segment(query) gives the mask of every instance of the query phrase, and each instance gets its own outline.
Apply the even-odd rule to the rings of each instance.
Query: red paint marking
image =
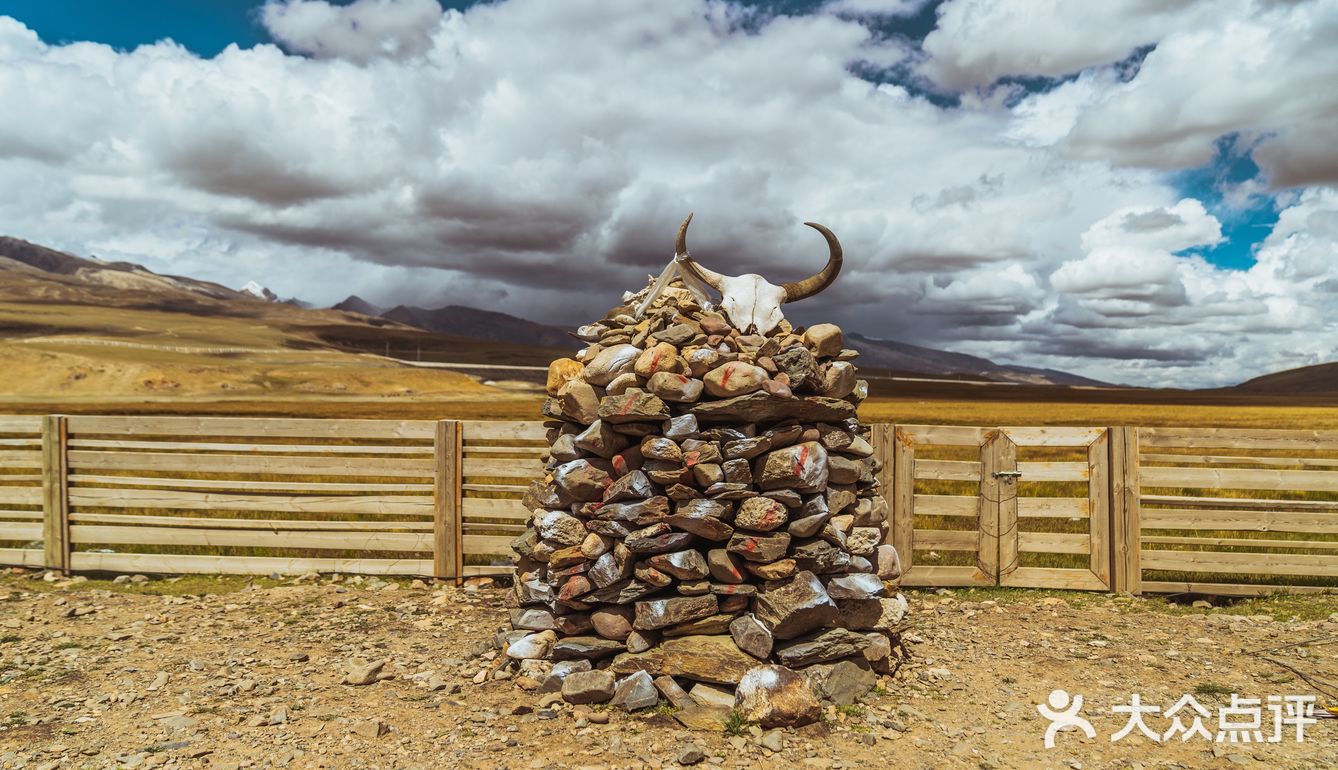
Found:
[[[680,374],[678,375],[681,384],[685,384],[691,379],[685,375]]]
[[[690,468],[699,462],[700,454],[700,450],[692,450],[684,455],[685,467]]]
[[[619,412],[619,415],[625,415],[629,411],[633,404],[635,400],[635,396],[626,396],[625,402],[623,406]]]
[[[601,485],[606,489],[613,485],[614,482],[612,478],[606,476]]]
[[[729,380],[735,368],[732,364],[726,366],[721,381],[721,388],[726,387]]]
[[[603,507],[605,503],[601,502],[594,502],[589,504],[592,512],[597,511]]]
[[[809,453],[809,448],[806,444],[800,446],[800,452],[794,466],[794,474],[798,476],[803,476],[803,468]]]
[[[656,372],[658,367],[658,363],[663,355],[663,351],[659,351],[654,354],[650,366],[650,372],[652,373]]]
[[[621,475],[625,473],[627,469],[626,460],[622,455],[615,455],[612,461],[613,468]]]

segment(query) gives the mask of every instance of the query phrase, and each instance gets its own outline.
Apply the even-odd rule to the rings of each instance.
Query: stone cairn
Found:
[[[589,346],[550,365],[545,406],[550,453],[545,478],[532,484],[523,502],[532,513],[528,529],[514,541],[516,572],[511,627],[500,640],[521,684],[551,692],[574,704],[610,702],[629,711],[657,705],[662,695],[678,708],[683,724],[718,728],[732,708],[765,727],[799,725],[817,719],[823,701],[847,705],[892,669],[907,604],[894,583],[900,575],[899,556],[887,540],[887,508],[875,475],[880,467],[855,407],[867,394],[837,325],[821,324],[797,330],[775,312],[771,322],[739,324],[754,309],[728,278],[699,267],[685,254],[686,221],[679,233],[679,255],[659,279],[575,335]],[[725,314],[712,310],[697,279],[725,292]],[[840,267],[840,244],[821,226],[833,249],[826,284]]]

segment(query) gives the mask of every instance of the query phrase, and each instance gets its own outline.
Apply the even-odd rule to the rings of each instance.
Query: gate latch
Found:
[[[994,478],[1007,478],[1016,479],[1022,477],[1022,472],[1014,470],[1015,471],[997,471],[992,474]]]

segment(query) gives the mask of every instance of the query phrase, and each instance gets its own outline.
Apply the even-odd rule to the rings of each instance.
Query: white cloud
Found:
[[[431,47],[431,32],[439,22],[443,12],[437,0],[357,0],[347,5],[333,5],[323,0],[268,0],[260,10],[261,21],[276,39],[292,50],[321,58],[341,58],[362,62],[381,57],[400,58],[422,54]]]
[[[1146,33],[1108,30],[1116,42],[1082,49],[1091,32],[1034,67],[1098,67],[1052,91],[1012,103],[989,93],[945,109],[896,85],[868,83],[851,70],[859,62],[910,65],[903,44],[885,42],[866,25],[868,12],[910,13],[915,3],[842,2],[815,14],[770,19],[722,1],[507,0],[444,13],[432,2],[361,0],[349,6],[296,0],[267,6],[262,18],[284,47],[231,48],[204,60],[169,42],[123,52],[88,43],[49,47],[19,23],[0,17],[0,104],[26,119],[0,121],[0,184],[24,194],[0,197],[0,231],[78,252],[128,259],[237,286],[254,279],[284,294],[329,304],[355,292],[377,303],[468,303],[565,323],[587,321],[668,261],[675,226],[694,210],[693,252],[714,268],[791,280],[817,268],[826,251],[803,220],[823,221],[839,234],[849,255],[843,279],[822,296],[786,310],[798,321],[838,320],[854,330],[1151,385],[1245,378],[1295,352],[1302,361],[1324,354],[1315,332],[1332,329],[1336,277],[1322,257],[1332,243],[1333,198],[1316,190],[1298,192],[1249,273],[1224,271],[1181,253],[1217,242],[1221,227],[1198,201],[1186,200],[1142,155],[1144,142],[1173,159],[1182,140],[1121,111],[1155,109],[1138,91],[1170,89],[1178,75],[1153,52],[1131,82],[1103,66]],[[1324,158],[1322,125],[1302,122],[1314,135],[1304,145],[1269,134],[1257,146],[1290,148],[1274,167],[1315,168],[1304,147]],[[1243,122],[1223,91],[1210,97],[1223,107],[1188,143]],[[1049,57],[1052,38],[1039,34],[1009,43]],[[1016,70],[1001,50],[974,82]],[[1126,3],[1102,12],[1111,26],[1138,8]],[[1105,110],[1138,141],[1093,122]],[[1300,104],[1281,114],[1308,116],[1322,107]],[[1239,24],[1268,25],[1272,17],[1261,11]],[[1173,28],[1160,46],[1188,45]],[[1278,21],[1279,36],[1307,34]],[[1323,67],[1323,50],[1303,70]],[[1198,12],[1183,3],[1175,18]]]
[[[1013,76],[1061,76],[1124,59],[1136,48],[1157,42],[1171,29],[1202,25],[1213,14],[1228,14],[1232,9],[1214,0],[1102,0],[1098,2],[1075,2],[1071,0],[950,0],[938,8],[938,25],[923,43],[928,57],[922,71],[938,83],[954,90],[989,86],[1002,78]]]

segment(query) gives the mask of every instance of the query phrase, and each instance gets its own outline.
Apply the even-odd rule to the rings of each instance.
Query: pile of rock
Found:
[[[662,695],[688,711],[684,720],[720,718],[714,710],[738,707],[746,718],[768,724],[793,724],[817,718],[817,698],[849,703],[887,671],[906,605],[894,586],[901,571],[896,550],[887,543],[887,510],[876,475],[880,467],[855,407],[867,394],[838,327],[827,323],[798,330],[782,319],[767,335],[745,333],[700,303],[677,279],[660,291],[641,318],[634,311],[653,289],[630,295],[601,321],[578,330],[587,347],[573,359],[559,359],[550,366],[545,404],[551,450],[545,479],[532,484],[523,502],[533,513],[528,530],[512,543],[517,556],[512,627],[501,639],[519,674],[575,703],[611,701],[629,710],[655,705]]]

